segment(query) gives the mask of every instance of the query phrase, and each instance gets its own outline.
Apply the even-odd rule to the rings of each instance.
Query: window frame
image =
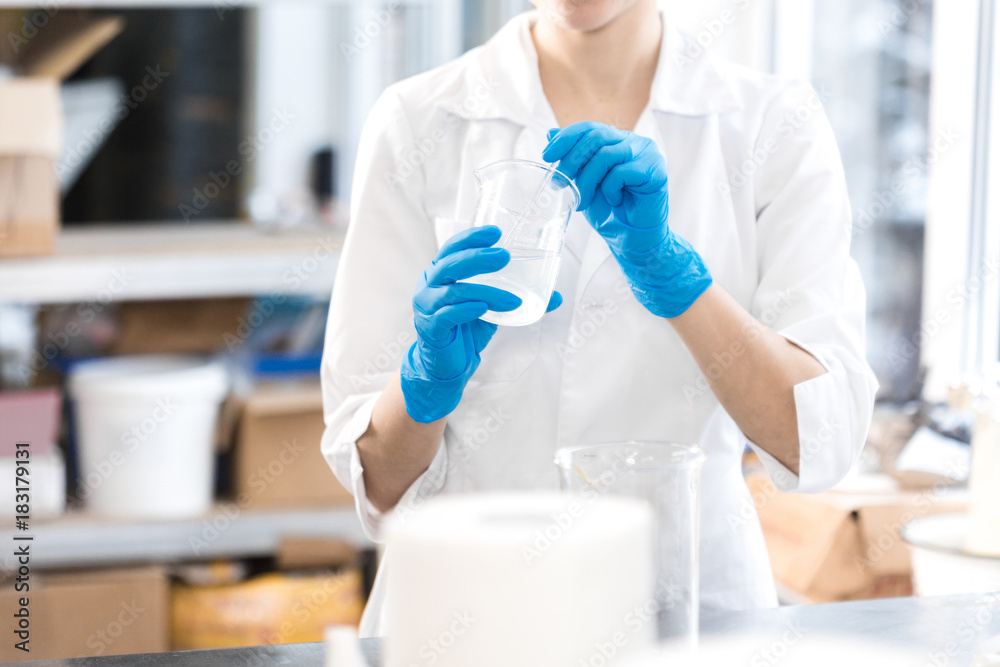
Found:
[[[933,31],[930,127],[932,147],[944,147],[947,142],[939,140],[941,132],[957,137],[953,145],[938,151],[928,173],[928,212],[926,226],[923,303],[920,334],[921,362],[928,372],[923,397],[933,403],[947,399],[949,387],[975,378],[997,363],[1000,352],[1000,271],[996,267],[1000,257],[1000,101],[998,50],[994,45],[998,24],[995,0],[963,0],[934,8]]]

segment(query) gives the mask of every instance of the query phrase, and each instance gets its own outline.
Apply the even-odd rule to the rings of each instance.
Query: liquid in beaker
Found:
[[[480,187],[473,226],[496,225],[503,234],[496,246],[505,248],[511,253],[511,261],[505,268],[495,273],[479,275],[466,281],[496,287],[510,292],[522,299],[522,305],[513,311],[503,313],[490,311],[481,319],[500,325],[523,326],[537,322],[544,314],[554,288],[569,219],[581,199],[575,185],[560,172],[544,164],[521,160],[504,160],[475,171]]]

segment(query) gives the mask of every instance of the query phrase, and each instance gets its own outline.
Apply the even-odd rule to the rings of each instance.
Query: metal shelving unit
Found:
[[[318,227],[301,227],[268,231],[249,224],[221,223],[186,225],[175,223],[122,225],[63,229],[53,256],[0,261],[0,302],[33,304],[89,302],[99,299],[118,301],[285,294],[297,294],[328,297],[331,291],[342,245],[342,233]]]
[[[13,536],[31,535],[31,567],[40,569],[88,566],[122,565],[149,562],[179,562],[233,557],[242,558],[274,554],[284,537],[317,537],[344,540],[360,548],[370,547],[371,543],[365,536],[353,507],[276,510],[241,510],[234,505],[221,504],[204,516],[181,520],[127,520],[72,513],[50,520],[33,520],[27,534],[9,530],[0,531],[0,539],[11,545]],[[9,575],[17,569],[17,558],[8,552],[0,563],[0,570]]]

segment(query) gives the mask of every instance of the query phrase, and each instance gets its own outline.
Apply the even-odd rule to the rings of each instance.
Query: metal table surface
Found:
[[[979,645],[986,640],[1000,635],[1000,593],[983,595],[930,598],[905,598],[786,607],[748,612],[706,614],[701,618],[702,636],[749,632],[760,637],[763,646],[782,637],[791,630],[829,632],[920,650],[926,656],[926,664],[944,667],[968,665]],[[36,667],[171,667],[181,665],[197,665],[207,667],[237,667],[275,665],[294,665],[300,667],[324,667],[323,644],[315,643],[290,645],[61,660],[19,663]],[[363,648],[371,666],[379,665],[379,640],[362,640]]]

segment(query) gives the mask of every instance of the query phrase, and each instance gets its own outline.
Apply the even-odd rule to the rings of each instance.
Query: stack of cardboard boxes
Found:
[[[60,191],[56,168],[63,146],[63,118],[59,90],[60,82],[69,76],[121,31],[124,22],[118,17],[93,18],[89,14],[57,9],[28,13],[6,10],[0,16],[0,34],[5,35],[4,47],[0,54],[0,66],[9,76],[0,75],[0,258],[45,255],[53,252],[58,232]]]

